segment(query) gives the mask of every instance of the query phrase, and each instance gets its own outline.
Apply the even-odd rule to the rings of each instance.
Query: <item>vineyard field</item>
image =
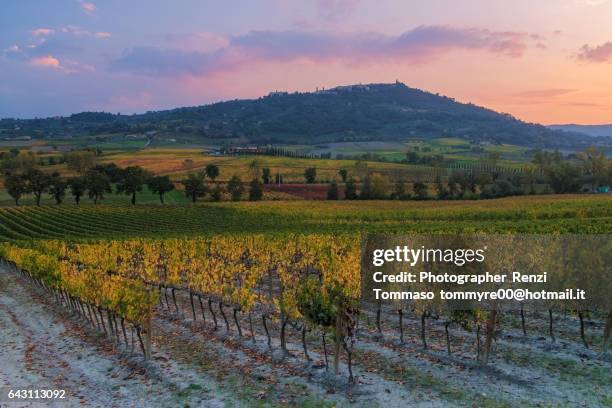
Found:
[[[108,238],[177,237],[226,233],[320,233],[329,234],[355,232],[401,233],[406,232],[524,232],[609,233],[612,229],[612,199],[608,196],[569,196],[529,196],[478,201],[430,201],[415,202],[385,201],[383,206],[379,201],[308,202],[294,201],[199,204],[194,206],[176,205],[80,205],[9,207],[0,208],[0,240],[54,239],[79,240]]]
[[[0,308],[6,309],[19,292],[27,291],[67,320],[66,326],[77,325],[102,344],[111,344],[111,351],[126,357],[135,370],[146,370],[150,387],[161,388],[158,379],[168,374],[176,389],[163,391],[164,404],[216,406],[222,402],[234,406],[476,406],[480,407],[549,406],[609,406],[611,389],[610,362],[604,353],[610,317],[595,310],[586,316],[556,307],[549,314],[531,310],[501,313],[490,330],[490,311],[476,310],[467,315],[453,315],[433,303],[415,302],[403,309],[358,302],[360,245],[353,234],[328,236],[295,234],[283,236],[230,234],[188,239],[142,239],[127,241],[104,240],[81,243],[42,241],[0,244],[0,284],[11,289],[0,301]],[[31,325],[24,313],[17,309],[11,324]],[[560,258],[550,246],[547,266],[559,267]],[[142,393],[138,382],[125,385]],[[521,253],[532,252],[531,246],[522,246]],[[175,383],[183,377],[189,383]],[[77,363],[63,361],[64,366]]]
[[[580,315],[555,305],[550,314],[530,310],[500,313],[493,330],[487,327],[489,311],[473,310],[457,316],[428,303],[415,303],[401,310],[360,301],[360,240],[366,233],[455,232],[503,232],[609,234],[612,229],[612,201],[608,196],[568,195],[564,196],[528,196],[476,201],[283,201],[180,204],[144,204],[58,205],[0,207],[0,343],[14,345],[17,354],[0,355],[15,362],[0,369],[0,378],[22,375],[21,363],[44,385],[61,377],[70,395],[80,396],[73,405],[194,406],[330,407],[335,406],[509,407],[520,406],[610,406],[610,359],[604,354],[610,317],[603,310]]]

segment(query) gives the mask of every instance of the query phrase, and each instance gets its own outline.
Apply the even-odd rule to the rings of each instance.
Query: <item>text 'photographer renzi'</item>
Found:
[[[553,306],[576,310],[610,310],[612,274],[612,240],[610,234],[600,235],[473,234],[419,234],[415,235],[372,235],[365,238],[362,247],[362,302],[408,307],[426,303],[429,309],[448,310],[497,309],[503,310],[524,309],[548,309]]]

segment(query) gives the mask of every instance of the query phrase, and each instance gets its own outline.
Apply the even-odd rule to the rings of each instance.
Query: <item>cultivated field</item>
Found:
[[[551,313],[526,310],[524,327],[517,311],[500,314],[493,333],[486,330],[486,311],[459,320],[415,302],[401,312],[368,304],[354,306],[358,291],[359,240],[363,233],[453,232],[608,233],[612,230],[612,200],[604,195],[556,195],[473,201],[278,201],[152,205],[82,204],[0,207],[0,254],[5,260],[0,267],[0,357],[10,363],[0,366],[0,381],[66,389],[70,399],[60,406],[124,406],[147,407],[184,406],[335,406],[510,407],[521,406],[604,407],[612,405],[612,362],[602,352],[606,312],[579,316],[557,305]],[[483,364],[485,338],[494,334],[487,364]],[[322,275],[319,281],[307,276],[314,270]]]
[[[546,196],[527,196],[477,201],[326,201],[288,201],[203,203],[195,205],[95,205],[89,204],[78,206],[72,204],[0,208],[0,239],[7,240],[32,239],[68,239],[187,236],[226,233],[288,233],[397,232],[460,232],[609,233],[612,229],[612,199],[608,196],[568,195]]]

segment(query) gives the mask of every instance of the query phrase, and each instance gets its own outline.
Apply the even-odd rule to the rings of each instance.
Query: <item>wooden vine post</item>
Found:
[[[145,322],[145,329],[146,333],[145,344],[145,360],[149,360],[151,357],[152,330],[152,309],[150,305],[149,310],[149,312]]]

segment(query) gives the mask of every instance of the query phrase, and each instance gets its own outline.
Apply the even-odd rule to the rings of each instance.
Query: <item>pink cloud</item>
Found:
[[[105,39],[109,38],[111,37],[111,33],[107,32],[96,32],[94,35],[96,38]]]
[[[81,5],[83,9],[86,13],[90,14],[94,13],[96,9],[96,5],[94,3],[88,2],[82,2]]]
[[[583,45],[580,49],[577,57],[581,60],[591,62],[607,62],[612,61],[612,42],[607,42],[601,45],[592,47],[587,44]]]
[[[54,33],[55,32],[53,29],[47,28],[39,28],[32,31],[32,34],[37,37],[43,37],[48,36]]]
[[[459,28],[447,26],[420,26],[396,36],[391,36],[373,33],[341,33],[293,30],[283,31],[254,31],[242,36],[232,38],[232,46],[256,56],[274,59],[308,58],[314,60],[330,59],[343,60],[388,58],[389,59],[401,59],[412,63],[425,61],[439,54],[453,50],[479,50],[511,57],[520,57],[527,48],[531,37],[528,33],[505,31],[494,31],[476,28]]]
[[[52,55],[47,55],[45,56],[33,57],[28,61],[33,65],[39,67],[49,68],[60,71],[66,74],[76,74],[82,72],[95,72],[95,67],[88,64],[84,64],[74,60],[66,59],[61,62],[59,59]]]
[[[384,60],[409,64],[423,64],[442,54],[456,50],[485,52],[506,57],[517,58],[522,56],[529,44],[541,40],[540,36],[534,37],[528,33],[505,31],[494,31],[476,28],[458,28],[446,26],[420,26],[395,36],[366,32],[348,33],[296,30],[274,31],[253,31],[243,35],[231,37],[226,45],[213,51],[207,52],[198,49],[139,47],[126,50],[121,57],[113,62],[115,70],[130,71],[150,75],[172,76],[184,74],[197,75],[237,69],[257,63],[305,60],[316,62],[340,62],[352,65],[370,63]]]
[[[55,69],[60,69],[61,67],[60,61],[56,58],[51,55],[46,55],[48,56],[35,57],[30,60],[31,64],[42,67],[47,67]]]

